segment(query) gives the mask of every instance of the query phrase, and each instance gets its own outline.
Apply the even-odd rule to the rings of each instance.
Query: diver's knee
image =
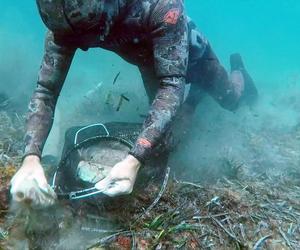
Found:
[[[232,91],[228,91],[226,95],[220,96],[216,98],[215,96],[215,98],[221,107],[229,111],[233,112],[237,110],[239,108],[240,104],[241,97],[237,95]]]
[[[238,101],[228,102],[223,102],[219,104],[223,107],[221,108],[223,108],[229,111],[233,112],[237,111],[240,105],[239,106],[240,102],[238,99]]]

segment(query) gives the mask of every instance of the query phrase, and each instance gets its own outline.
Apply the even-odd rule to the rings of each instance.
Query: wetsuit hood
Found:
[[[81,33],[91,30],[98,30],[100,35],[105,36],[108,34],[111,27],[119,14],[120,8],[120,1],[104,0],[91,0],[87,1],[83,0],[36,0],[42,20],[49,29],[54,32],[64,33],[68,32]]]

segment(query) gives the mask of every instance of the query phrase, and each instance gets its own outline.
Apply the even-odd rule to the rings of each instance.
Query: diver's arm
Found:
[[[137,159],[142,162],[149,158],[154,147],[159,144],[163,136],[170,126],[184,98],[185,78],[187,69],[188,53],[187,23],[183,8],[182,1],[179,0],[165,6],[157,6],[158,13],[154,13],[152,23],[156,36],[153,41],[155,66],[156,74],[160,81],[160,86],[147,118],[144,123],[142,130],[134,147],[130,153]]]
[[[25,203],[32,206],[43,207],[53,205],[56,199],[56,195],[47,182],[45,174],[41,164],[40,159],[42,153],[43,147],[53,123],[54,112],[57,99],[65,79],[76,49],[56,44],[52,32],[49,32],[46,37],[44,58],[43,59],[39,74],[37,87],[33,95],[29,105],[29,110],[27,118],[27,125],[25,137],[25,146],[23,162],[21,167],[14,176],[11,181],[11,191],[12,199],[19,203]]]
[[[178,109],[182,103],[183,98],[184,94],[185,78],[183,77],[163,77],[160,83],[160,87],[153,102],[148,115],[143,125],[143,128],[134,147],[130,153],[132,155],[141,162],[143,162],[148,159],[152,152],[152,150],[156,145],[160,143],[162,137],[166,132],[170,126],[172,121],[176,114]]]
[[[38,78],[37,86],[31,99],[27,116],[24,157],[31,155],[41,157],[43,147],[47,138],[53,123],[55,106],[62,87],[66,77],[76,49],[72,47],[63,46],[56,43],[52,32],[48,32],[45,41],[45,51]]]

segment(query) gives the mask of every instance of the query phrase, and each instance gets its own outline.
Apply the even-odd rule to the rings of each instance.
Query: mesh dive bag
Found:
[[[95,124],[83,127],[73,127],[68,130],[65,135],[65,144],[63,149],[61,161],[55,176],[53,183],[57,193],[67,193],[93,187],[99,181],[106,177],[113,166],[125,158],[135,142],[140,132],[142,124],[132,123],[113,122],[104,124]],[[146,176],[154,176],[157,169],[161,168],[164,171],[167,162],[168,154],[162,150],[162,145],[157,151],[163,154],[154,154],[153,159],[149,161],[143,171]]]

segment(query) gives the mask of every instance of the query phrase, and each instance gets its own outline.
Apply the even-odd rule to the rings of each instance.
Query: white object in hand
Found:
[[[52,188],[48,184],[45,176],[44,171],[41,165],[40,160],[37,156],[29,156],[24,159],[22,166],[12,179],[11,182],[11,192],[13,200],[21,204],[27,205],[33,207],[46,207],[51,206],[55,203],[56,195]]]

